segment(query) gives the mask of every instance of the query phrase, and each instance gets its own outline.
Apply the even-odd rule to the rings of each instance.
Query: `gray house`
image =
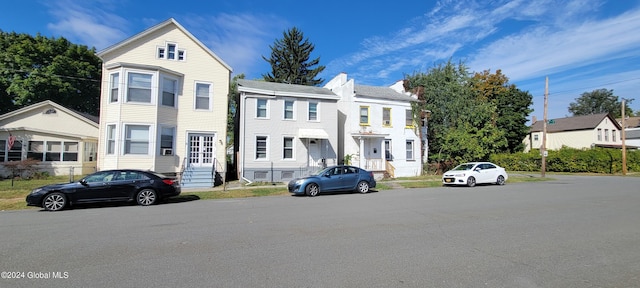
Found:
[[[239,112],[239,137],[240,141],[237,165],[239,175],[242,180],[250,182],[285,182],[297,177],[308,175],[324,167],[338,164],[337,154],[338,146],[338,122],[337,101],[341,98],[329,90],[319,87],[239,79],[238,88],[240,93]]]

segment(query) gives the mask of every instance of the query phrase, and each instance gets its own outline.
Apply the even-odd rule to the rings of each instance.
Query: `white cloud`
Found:
[[[94,7],[90,9],[82,6],[81,2],[65,0],[60,1],[52,1],[47,4],[56,21],[47,25],[50,30],[68,39],[73,42],[86,45],[90,47],[95,47],[99,50],[124,39],[127,34],[124,30],[126,26],[127,21],[121,17],[102,9]]]

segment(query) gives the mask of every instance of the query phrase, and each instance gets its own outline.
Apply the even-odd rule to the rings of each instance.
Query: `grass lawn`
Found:
[[[37,179],[25,180],[17,179],[13,181],[5,179],[0,181],[0,211],[8,210],[33,209],[39,209],[39,208],[26,206],[25,198],[33,189],[41,186],[58,183],[64,183],[69,181],[69,176],[62,176],[58,177],[51,177],[44,179]],[[285,187],[258,187],[246,186],[239,189],[235,189],[195,192],[184,192],[179,196],[171,199],[172,202],[190,201],[200,199],[216,199],[239,198],[269,196],[290,195]],[[386,180],[378,181],[375,190],[379,191],[392,189],[399,186],[405,188],[422,188],[441,187],[441,176],[437,175],[426,175],[417,177],[403,178],[394,179],[394,181]],[[530,182],[553,180],[553,178],[546,177],[546,178],[515,175],[508,178],[507,183]]]

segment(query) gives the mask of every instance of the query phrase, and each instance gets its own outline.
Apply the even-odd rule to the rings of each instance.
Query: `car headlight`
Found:
[[[455,177],[464,177],[465,175],[465,173],[459,173],[461,174],[456,174]]]
[[[35,188],[37,189],[32,190],[30,194],[35,194],[40,192],[44,189],[40,188]]]
[[[295,182],[296,185],[300,185],[304,183],[304,179],[300,179]]]

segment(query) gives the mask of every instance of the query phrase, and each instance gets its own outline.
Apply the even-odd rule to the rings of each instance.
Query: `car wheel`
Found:
[[[500,185],[504,185],[505,184],[505,180],[504,176],[500,175],[501,176],[498,176],[496,184]]]
[[[319,193],[319,186],[313,182],[306,187],[306,194],[311,197],[314,197],[318,195]]]
[[[156,203],[158,197],[156,191],[152,189],[144,189],[140,191],[139,191],[136,197],[137,203],[140,205],[144,206],[148,206]]]
[[[67,200],[63,193],[55,192],[50,194],[49,194],[44,198],[43,203],[43,208],[48,211],[59,211],[63,209],[66,205],[67,204]]]
[[[467,186],[470,187],[474,187],[476,185],[476,181],[474,177],[469,177],[467,180]]]
[[[365,193],[369,192],[369,186],[368,182],[364,181],[360,181],[357,186],[357,191],[364,194]]]

